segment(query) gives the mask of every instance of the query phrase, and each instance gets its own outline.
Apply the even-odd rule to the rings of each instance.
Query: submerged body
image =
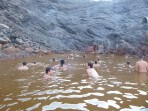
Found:
[[[137,69],[134,69],[138,72],[146,72],[144,73],[148,72],[148,63],[142,59],[137,62],[136,63],[135,68]]]
[[[99,76],[95,69],[94,68],[91,68],[87,69],[88,76],[94,78],[98,78]]]
[[[99,77],[98,73],[96,71],[93,67],[93,63],[89,62],[87,65],[87,70],[86,70],[89,78],[90,77],[95,79]]]
[[[21,63],[24,65],[18,67],[17,69],[21,71],[25,71],[29,69],[26,62]]]
[[[21,70],[24,71],[30,69],[26,66],[21,66],[17,68],[19,69],[17,70]]]

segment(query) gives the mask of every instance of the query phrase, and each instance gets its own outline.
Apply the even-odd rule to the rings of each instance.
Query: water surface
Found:
[[[148,111],[148,76],[145,74],[137,74],[133,71],[134,69],[126,67],[126,61],[130,61],[133,66],[138,59],[135,57],[126,58],[123,56],[118,56],[112,57],[111,55],[107,59],[105,55],[88,54],[86,58],[83,58],[81,53],[79,57],[67,58],[67,55],[60,54],[58,55],[55,54],[41,57],[37,56],[33,57],[20,59],[16,60],[0,61],[0,111],[47,111],[51,110],[60,111],[104,111],[108,110],[109,111]],[[55,73],[55,78],[48,80],[43,80],[44,70],[46,66],[52,66],[59,63],[59,61],[62,57],[65,61],[69,68],[67,71],[60,71]],[[91,80],[87,78],[85,65],[87,61],[93,61],[100,56],[101,69],[96,69],[100,76],[97,80]],[[39,62],[44,63],[44,65],[38,66],[31,66],[28,71],[18,71],[17,68],[18,65],[24,61],[31,62],[35,61]],[[56,63],[51,62],[53,57],[57,59]]]

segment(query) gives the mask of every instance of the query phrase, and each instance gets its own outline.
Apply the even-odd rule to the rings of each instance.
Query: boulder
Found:
[[[10,40],[8,37],[7,37],[0,37],[0,44],[6,44],[11,41]]]
[[[0,28],[4,28],[9,29],[9,28],[10,27],[5,24],[0,23]]]
[[[16,38],[16,43],[19,44],[23,44],[24,43],[22,39],[18,38]]]
[[[5,35],[2,33],[4,32],[0,32],[0,37],[4,37]]]

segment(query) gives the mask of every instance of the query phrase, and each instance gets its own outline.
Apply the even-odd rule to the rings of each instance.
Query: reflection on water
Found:
[[[105,55],[99,55],[101,62],[100,61],[101,67],[98,69],[96,69],[100,77],[96,80],[88,79],[87,77],[85,64],[89,61],[93,61],[98,58],[98,55],[92,54],[87,55],[87,58],[83,58],[83,54],[80,54],[80,56],[73,57],[73,59],[67,58],[67,55],[60,55],[55,55],[40,57],[33,57],[25,59],[13,60],[4,62],[0,60],[0,85],[1,83],[0,92],[0,111],[33,111],[47,111],[52,110],[63,111],[67,110],[84,111],[117,111],[148,111],[148,74],[143,74],[135,73],[133,68],[126,67],[126,60],[124,57],[116,56],[113,58],[110,57],[106,59]],[[69,67],[67,71],[55,72],[53,78],[49,80],[44,80],[43,78],[44,70],[46,66],[51,66],[59,64],[60,59],[65,59],[65,61]],[[28,71],[20,71],[16,70],[16,66],[23,61],[31,62],[35,61],[40,62],[45,64],[38,66],[31,66]],[[137,57],[131,57],[130,60],[133,64],[137,61]],[[53,57],[57,59],[53,64],[52,59]]]

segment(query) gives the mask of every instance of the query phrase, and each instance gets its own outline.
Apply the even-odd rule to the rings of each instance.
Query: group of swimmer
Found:
[[[47,78],[52,78],[53,73],[58,70],[59,72],[59,70],[61,71],[65,71],[69,68],[68,67],[65,63],[64,59],[62,59],[61,61],[60,59],[60,64],[55,65],[51,67],[46,67],[45,71],[44,78],[49,79]],[[94,63],[92,62],[88,62],[86,65],[86,71],[89,78],[94,78],[92,79],[96,78],[95,79],[99,77],[99,75],[95,69],[95,68],[99,68],[100,66],[99,62],[100,60],[101,59],[96,59]],[[136,72],[144,73],[148,73],[148,63],[144,60],[144,56],[140,56],[140,58],[139,56],[140,60],[136,62],[134,67],[132,66],[131,65],[129,61],[126,63],[129,67],[130,69],[131,67],[135,69]],[[32,65],[43,65],[40,63],[35,62],[31,63],[28,63],[28,64],[25,62],[23,62],[22,66],[18,67],[18,70],[27,70],[30,68],[27,66]],[[57,59],[53,58],[52,60],[53,62]],[[84,58],[87,56],[85,55],[82,57]],[[68,55],[67,57],[69,57]],[[78,57],[78,54],[77,55]]]

